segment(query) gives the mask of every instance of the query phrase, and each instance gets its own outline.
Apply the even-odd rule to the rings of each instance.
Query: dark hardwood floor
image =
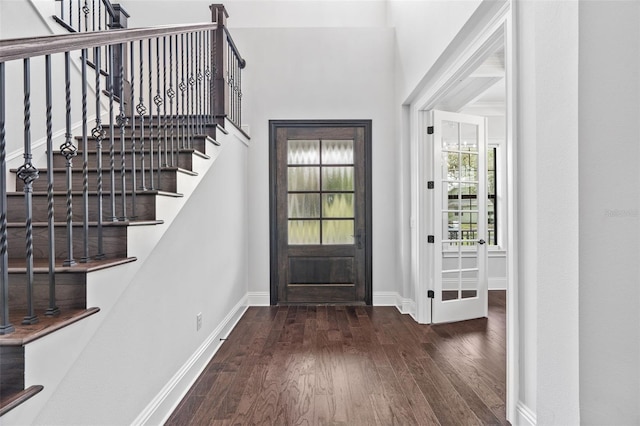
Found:
[[[205,370],[166,423],[170,425],[479,425],[508,424],[505,418],[505,325],[505,291],[490,291],[489,318],[435,326],[419,325],[409,315],[402,315],[393,307],[300,306],[250,307]]]

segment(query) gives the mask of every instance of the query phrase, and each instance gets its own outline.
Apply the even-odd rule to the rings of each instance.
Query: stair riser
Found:
[[[160,174],[160,182],[158,185],[158,174],[155,169],[153,174],[154,184],[154,188],[148,189],[156,189],[168,192],[177,192],[176,177],[176,170],[163,170]],[[66,191],[66,174],[63,169],[62,171],[54,171],[54,182],[53,187],[54,191]],[[38,178],[33,183],[33,191],[47,191],[47,170],[41,170]],[[81,168],[78,170],[74,169],[72,176],[72,189],[80,192],[83,188],[83,177]],[[89,191],[97,191],[97,172],[91,170],[88,175],[88,181]],[[102,188],[104,194],[111,189],[111,178],[109,173],[103,171],[102,178]],[[116,191],[120,191],[122,186],[120,172],[117,170],[115,178],[115,187]],[[132,179],[132,174],[128,170],[125,174],[125,181],[126,189],[130,190]],[[136,174],[137,187],[141,187],[142,183],[142,174],[139,170]],[[24,186],[22,180],[16,179],[16,191],[21,192]],[[151,174],[146,170],[145,175],[146,186],[150,186],[150,182]]]
[[[192,170],[192,163],[193,154],[190,152],[175,152],[172,165],[170,154],[166,161],[170,165],[188,170]],[[66,167],[66,160],[61,154],[55,154],[53,168],[62,168]],[[97,154],[93,152],[88,154],[88,167],[91,169],[97,169]],[[110,168],[111,161],[109,152],[103,152],[102,157],[102,165],[103,169]],[[82,158],[80,154],[74,158],[72,164],[75,169],[82,168]],[[125,165],[126,170],[131,168],[132,157],[130,152],[126,152]],[[142,165],[143,157],[137,152],[135,160],[137,169],[142,169]],[[120,168],[121,162],[121,157],[119,151],[115,156],[115,167]],[[149,168],[150,157],[148,153],[145,153],[144,160],[145,168]],[[154,152],[154,166],[157,166],[157,153]]]
[[[0,374],[2,378],[0,381],[0,397],[4,396],[24,389],[24,369],[25,365],[24,346],[0,346]]]
[[[156,194],[136,194],[135,220],[156,220]],[[7,214],[8,222],[22,223],[26,221],[26,213],[24,199],[24,195],[20,194],[8,197],[8,210]],[[48,201],[46,195],[33,195],[33,222],[48,222]],[[66,195],[55,195],[54,196],[54,222],[66,222]],[[84,216],[83,199],[82,194],[74,194],[72,200],[73,222],[81,222]],[[112,214],[112,206],[110,194],[103,194],[103,220],[111,222]],[[97,221],[97,203],[98,199],[97,195],[89,194],[89,222]],[[116,216],[120,217],[122,213],[122,195],[116,194]],[[133,200],[131,194],[127,194],[127,215],[133,215]]]
[[[206,141],[206,137],[202,136],[193,137],[190,142],[174,136],[174,145],[176,149],[183,147],[192,148],[205,154]],[[164,139],[159,142],[155,129],[154,131],[154,137],[150,139],[148,131],[145,131],[144,143],[146,152],[149,152],[151,144],[154,150],[154,156],[160,143],[160,148],[164,149],[165,145]],[[109,151],[111,142],[107,133],[103,140],[102,147],[103,151]],[[119,134],[115,134],[114,145],[116,151],[120,152],[121,143]],[[132,145],[132,139],[130,135],[126,135],[124,140],[125,142],[125,150],[130,150]],[[95,140],[91,137],[88,138],[88,151],[95,151],[96,147]],[[75,144],[78,149],[82,149],[83,143],[81,137],[76,137]],[[141,140],[137,132],[135,141],[137,149],[140,150]],[[171,146],[171,139],[169,136],[166,143],[167,151]]]
[[[127,226],[109,226],[103,228],[103,252],[107,258],[127,257]],[[9,227],[8,232],[8,253],[10,259],[24,259],[26,250],[25,228],[21,227]],[[33,230],[33,253],[35,259],[48,259],[48,230],[44,227],[38,227]],[[67,251],[66,228],[56,229],[55,236],[55,247],[56,259],[65,260],[68,256]],[[74,257],[78,262],[82,257],[84,252],[83,243],[83,229],[79,226],[73,226],[73,241]],[[97,247],[98,243],[97,232],[97,227],[91,226],[89,230],[89,256],[94,257],[98,254]]]
[[[86,275],[78,273],[58,273],[55,277],[56,288],[55,292],[56,298],[56,306],[62,310],[71,309],[82,309],[86,307]],[[9,275],[9,301],[12,312],[27,311],[27,301],[26,288],[27,282],[25,274],[15,274],[13,273]],[[34,274],[33,299],[34,310],[39,315],[49,307],[49,281],[48,274],[44,273]]]

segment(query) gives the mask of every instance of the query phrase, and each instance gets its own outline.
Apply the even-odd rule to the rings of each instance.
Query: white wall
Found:
[[[243,77],[245,98],[244,120],[251,128],[252,144],[249,160],[250,236],[250,287],[252,291],[269,291],[269,256],[268,119],[373,119],[372,157],[373,181],[373,292],[398,291],[398,266],[395,261],[397,246],[397,233],[394,225],[398,219],[394,193],[396,186],[395,158],[398,145],[393,110],[393,31],[382,28],[304,28],[274,28],[270,29],[234,29],[234,37],[244,55],[251,59]]]
[[[520,365],[519,402],[536,414],[538,424],[574,425],[579,423],[579,369],[578,321],[579,245],[578,162],[578,3],[545,1],[535,2],[517,2],[517,12],[519,76],[517,112],[520,126],[517,136],[518,262]]]
[[[637,170],[640,156],[640,4],[636,1],[591,1],[580,3],[580,101],[579,106],[580,142],[579,151],[580,185],[580,393],[581,423],[586,425],[611,424],[640,424],[640,242],[640,177]]]

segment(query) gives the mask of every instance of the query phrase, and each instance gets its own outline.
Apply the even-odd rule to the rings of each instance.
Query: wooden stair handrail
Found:
[[[158,37],[174,35],[198,31],[217,30],[217,23],[209,23],[187,24],[178,26],[170,25],[131,29],[117,29],[109,31],[101,31],[21,38],[0,40],[0,62],[23,59],[96,47],[130,42]]]

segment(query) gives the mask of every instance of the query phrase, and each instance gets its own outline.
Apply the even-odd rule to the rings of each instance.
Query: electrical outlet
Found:
[[[202,313],[198,313],[196,319],[197,320],[196,325],[196,331],[198,331],[201,329],[202,323]]]

